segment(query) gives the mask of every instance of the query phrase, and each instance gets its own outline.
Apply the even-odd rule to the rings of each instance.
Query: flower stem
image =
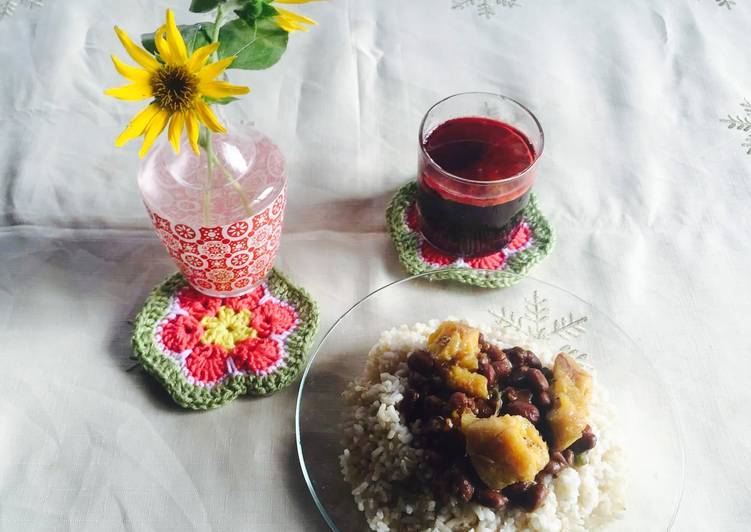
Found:
[[[210,207],[211,201],[211,191],[213,184],[213,162],[215,159],[213,152],[213,148],[210,129],[209,131],[207,127],[205,130],[205,147],[207,158],[207,180],[203,198],[203,213],[204,225],[209,225],[211,216],[211,211]]]

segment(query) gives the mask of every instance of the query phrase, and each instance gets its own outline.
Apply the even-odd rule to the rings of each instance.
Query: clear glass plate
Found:
[[[680,429],[667,383],[659,377],[650,361],[625,331],[591,304],[566,291],[530,277],[510,288],[499,290],[475,288],[450,282],[429,282],[424,274],[393,283],[374,292],[355,305],[340,318],[321,341],[304,374],[298,398],[296,417],[297,445],[302,470],[317,507],[333,531],[368,530],[366,521],[355,505],[350,486],[342,479],[338,458],[343,450],[339,425],[343,403],[341,394],[347,384],[362,373],[368,351],[377,341],[381,332],[394,326],[450,317],[469,319],[478,322],[490,322],[497,319],[490,311],[520,320],[524,331],[540,338],[554,350],[567,345],[587,354],[587,362],[597,369],[599,385],[607,388],[610,400],[615,405],[628,459],[626,480],[627,508],[623,516],[604,529],[610,531],[663,531],[671,528],[678,510],[684,487],[684,452]]]

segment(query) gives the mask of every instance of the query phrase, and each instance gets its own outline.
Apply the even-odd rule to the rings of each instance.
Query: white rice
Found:
[[[516,510],[495,511],[483,506],[451,499],[449,505],[440,505],[433,497],[429,481],[432,472],[421,461],[422,451],[411,446],[412,434],[397,410],[407,383],[406,357],[413,350],[426,347],[427,338],[440,322],[435,320],[426,324],[404,325],[384,332],[369,354],[363,376],[349,386],[343,397],[347,404],[343,417],[344,451],[340,458],[343,475],[352,487],[352,494],[359,510],[363,512],[371,529],[380,532],[394,530],[447,532],[452,531],[490,532],[535,531],[582,531],[597,528],[611,520],[625,509],[623,483],[624,459],[617,437],[613,410],[604,393],[597,385],[596,376],[592,368],[594,387],[590,424],[598,439],[597,446],[583,455],[583,464],[564,470],[557,478],[545,481],[548,493],[542,505],[532,513]],[[521,346],[534,351],[545,366],[551,366],[557,352],[496,327],[471,324],[481,330],[488,341],[502,347]],[[416,486],[404,487],[401,483],[410,478],[420,479]]]

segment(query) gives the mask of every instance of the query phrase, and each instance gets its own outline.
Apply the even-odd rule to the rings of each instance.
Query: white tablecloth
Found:
[[[751,357],[751,214],[751,157],[742,145],[745,133],[727,129],[720,117],[745,114],[740,104],[751,92],[748,41],[751,5],[741,0],[730,10],[713,0],[652,1],[525,0],[514,7],[495,6],[495,16],[481,17],[482,0],[337,0],[297,7],[321,23],[308,34],[295,34],[283,62],[268,71],[234,74],[233,80],[253,86],[251,95],[226,111],[233,122],[251,121],[277,141],[287,155],[291,177],[289,206],[278,266],[311,291],[321,304],[324,331],[344,309],[371,290],[404,275],[385,234],[384,207],[393,189],[415,174],[418,123],[429,106],[444,95],[467,90],[501,91],[530,105],[544,125],[548,142],[536,190],[558,234],[557,248],[533,275],[576,293],[601,308],[640,341],[670,385],[684,426],[687,457],[686,490],[676,529],[738,531],[751,529],[751,424],[749,420]],[[174,269],[149,226],[136,186],[137,146],[115,151],[112,141],[139,106],[106,98],[101,89],[119,83],[108,54],[121,51],[111,27],[116,23],[135,35],[154,27],[170,5],[183,23],[198,17],[184,15],[187,2],[47,0],[42,8],[17,7],[15,15],[0,21],[0,473],[0,530],[315,530],[323,527],[299,472],[294,443],[295,386],[264,400],[240,400],[208,414],[177,409],[148,375],[130,368],[129,323],[151,287]]]

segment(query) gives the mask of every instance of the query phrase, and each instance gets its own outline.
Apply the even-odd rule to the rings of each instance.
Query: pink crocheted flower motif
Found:
[[[214,385],[235,371],[248,374],[267,375],[277,369],[284,358],[286,337],[298,324],[298,315],[292,306],[271,296],[266,286],[261,285],[245,295],[228,298],[217,298],[206,296],[189,287],[181,289],[175,298],[176,310],[173,317],[169,318],[155,331],[162,345],[180,361],[189,376],[197,382],[206,385]]]
[[[522,222],[511,232],[508,243],[501,251],[489,255],[463,260],[468,267],[475,269],[482,269],[499,270],[504,268],[508,257],[525,248],[531,242],[531,230],[526,222]],[[404,216],[404,224],[412,231],[419,234],[419,255],[424,262],[436,267],[446,267],[458,261],[459,257],[444,253],[433,246],[422,237],[419,233],[419,215],[415,202],[407,207]]]

